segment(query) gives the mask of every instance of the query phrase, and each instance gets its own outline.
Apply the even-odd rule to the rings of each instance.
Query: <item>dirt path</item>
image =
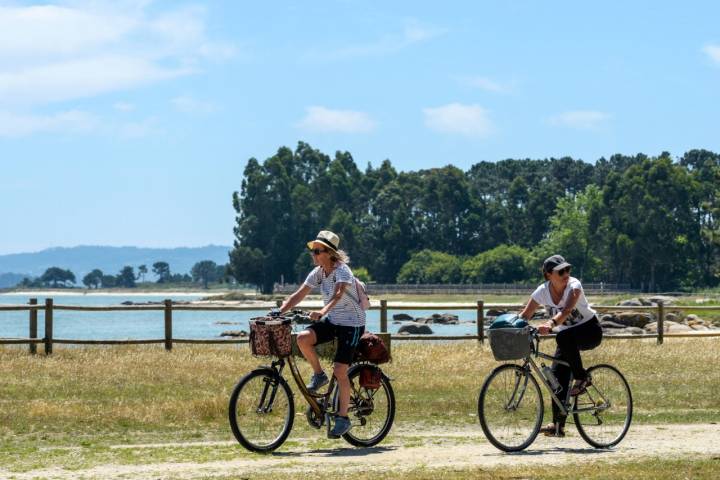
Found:
[[[511,455],[502,453],[488,443],[479,428],[474,430],[453,431],[397,432],[378,447],[367,449],[348,448],[345,443],[338,443],[337,448],[316,450],[299,448],[285,449],[271,455],[261,455],[229,461],[213,461],[205,463],[161,463],[134,465],[105,465],[77,471],[52,468],[16,474],[0,469],[0,478],[23,480],[53,478],[66,480],[99,478],[106,479],[150,478],[157,479],[186,479],[214,475],[250,476],[257,471],[298,474],[322,468],[325,472],[334,470],[353,471],[366,471],[372,469],[385,473],[420,468],[460,468],[504,466],[519,461],[526,465],[549,465],[591,461],[614,462],[652,457],[720,457],[720,424],[695,424],[690,425],[669,425],[633,426],[628,435],[617,449],[608,451],[592,449],[573,431],[564,439],[539,437],[527,451]],[[225,441],[188,444],[151,444],[140,446],[119,445],[115,448],[167,448],[181,446],[203,446],[224,444]]]

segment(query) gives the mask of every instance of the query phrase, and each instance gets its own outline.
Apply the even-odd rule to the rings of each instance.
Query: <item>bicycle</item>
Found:
[[[481,388],[478,403],[478,416],[483,431],[490,443],[499,449],[508,452],[520,451],[532,444],[540,430],[544,413],[543,396],[533,372],[538,376],[563,415],[572,416],[579,434],[587,443],[596,448],[609,448],[615,446],[624,438],[631,424],[633,409],[632,393],[628,384],[621,372],[614,365],[598,364],[587,369],[593,383],[583,392],[571,399],[568,387],[565,400],[558,398],[559,383],[550,370],[543,362],[539,368],[532,356],[570,366],[567,362],[541,352],[539,348],[539,335],[537,329],[528,326],[520,329],[497,329],[488,331],[495,360],[522,360],[521,364],[503,364],[494,369],[485,380]],[[570,386],[573,379],[571,373]]]
[[[256,343],[262,354],[274,356],[270,364],[259,367],[241,378],[232,391],[229,403],[229,420],[234,436],[242,446],[251,451],[262,453],[270,452],[281,446],[287,438],[293,426],[295,411],[294,395],[282,371],[288,366],[298,389],[308,405],[305,416],[310,426],[318,430],[326,425],[328,436],[331,429],[331,421],[337,410],[339,394],[335,377],[331,377],[326,393],[311,392],[307,388],[290,349],[282,345],[290,345],[290,331],[292,323],[300,321],[307,323],[311,320],[306,312],[294,311],[289,315],[252,319],[250,344]],[[395,412],[395,399],[390,380],[377,365],[364,361],[357,361],[357,355],[348,371],[351,387],[351,394],[348,415],[352,423],[352,429],[341,437],[351,444],[360,447],[371,447],[382,441],[388,433],[393,423]],[[371,369],[380,385],[363,386],[361,375],[364,369]],[[271,330],[281,331],[281,341],[273,334],[269,336],[256,335],[253,339],[253,333]],[[269,338],[268,344],[261,345],[260,337]]]

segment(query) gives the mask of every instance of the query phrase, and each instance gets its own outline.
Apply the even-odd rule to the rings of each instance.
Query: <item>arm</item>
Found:
[[[307,294],[311,291],[311,287],[304,283],[299,289],[292,294],[285,300],[280,308],[281,314],[293,308],[303,300]]]
[[[530,321],[534,313],[538,309],[539,304],[531,297],[527,304],[523,310],[520,314],[520,317],[524,318],[526,321]]]
[[[559,312],[551,319],[554,325],[562,325],[574,309],[579,299],[582,294],[582,290],[578,289],[573,289],[569,295],[565,306],[562,311]]]
[[[349,284],[344,282],[342,283],[337,283],[335,286],[335,290],[333,296],[327,304],[320,310],[311,312],[310,316],[313,320],[317,320],[327,315],[338,302],[342,296]]]

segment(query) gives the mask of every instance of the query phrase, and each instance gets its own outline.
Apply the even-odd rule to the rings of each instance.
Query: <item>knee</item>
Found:
[[[313,332],[305,330],[307,331],[300,332],[297,337],[297,342],[299,346],[313,346],[315,343],[315,336]]]

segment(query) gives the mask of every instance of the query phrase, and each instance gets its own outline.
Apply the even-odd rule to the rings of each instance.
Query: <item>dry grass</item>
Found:
[[[0,436],[6,440],[21,437],[46,439],[49,443],[59,437],[72,443],[90,438],[94,442],[122,440],[132,442],[156,438],[166,440],[196,438],[228,439],[226,407],[230,391],[238,378],[263,362],[249,355],[247,346],[177,346],[169,353],[157,347],[120,347],[58,348],[53,356],[30,356],[22,348],[10,347],[0,349]],[[669,339],[660,347],[651,340],[608,340],[597,350],[585,353],[586,364],[605,362],[614,364],[625,373],[635,396],[636,421],[648,423],[716,421],[720,413],[720,370],[714,367],[720,363],[720,339],[699,339]],[[467,426],[475,423],[477,394],[485,375],[497,365],[488,348],[472,341],[450,343],[394,343],[394,362],[383,367],[393,379],[397,400],[397,427],[430,425]],[[548,341],[543,349],[550,350],[554,345]],[[297,421],[297,429],[307,428]]]

